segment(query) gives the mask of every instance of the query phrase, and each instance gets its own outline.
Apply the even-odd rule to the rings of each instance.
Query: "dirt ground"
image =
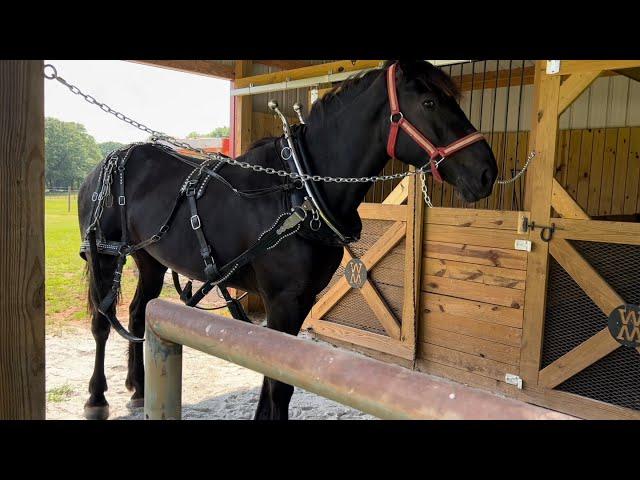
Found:
[[[260,374],[185,347],[183,353],[183,419],[252,419],[257,404],[262,380]],[[95,344],[87,320],[85,324],[68,322],[65,326],[48,329],[46,341],[46,357],[47,419],[83,419],[83,406],[88,396],[87,390],[94,364]],[[127,342],[112,331],[106,348],[105,371],[109,388],[106,394],[110,407],[110,419],[135,420],[143,418],[143,408],[129,410],[127,406],[131,393],[125,387],[127,352]],[[302,420],[312,419],[362,420],[374,417],[300,389],[296,389],[290,405],[290,418]]]

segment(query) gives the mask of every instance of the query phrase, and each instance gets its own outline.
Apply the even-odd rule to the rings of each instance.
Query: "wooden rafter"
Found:
[[[235,79],[234,67],[230,65],[226,65],[212,60],[130,60],[131,62],[164,68],[185,72],[225,79]]]
[[[307,60],[254,60],[254,63],[278,68],[286,70],[308,67],[314,64]]]
[[[558,112],[558,114],[561,114],[599,77],[603,70],[595,70],[593,71],[579,73],[575,73],[569,76],[560,86]]]
[[[381,61],[377,60],[359,60],[351,61],[348,60],[315,65],[306,67],[252,76],[236,79],[235,88],[238,89],[252,86],[258,86],[287,81],[297,80],[338,73],[378,67]]]
[[[560,60],[560,70],[556,73],[551,75],[556,76],[568,75],[570,74],[606,70],[613,70],[615,71],[630,68],[640,67],[640,60]]]

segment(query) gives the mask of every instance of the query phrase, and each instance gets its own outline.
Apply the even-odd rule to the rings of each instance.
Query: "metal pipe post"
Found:
[[[145,390],[144,407],[145,419],[152,420],[181,420],[182,388],[182,345],[161,339],[153,330],[147,322],[145,338]]]

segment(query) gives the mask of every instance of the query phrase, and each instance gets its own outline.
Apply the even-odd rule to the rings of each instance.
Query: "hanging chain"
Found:
[[[207,158],[260,173],[282,177],[287,177],[296,180],[331,183],[372,183],[391,180],[402,179],[410,176],[419,175],[422,180],[422,187],[426,203],[431,207],[431,202],[427,193],[425,176],[428,164],[418,169],[397,174],[363,177],[337,177],[303,174],[276,169],[248,163],[214,153],[206,152],[202,149],[194,147],[185,142],[180,142],[175,138],[150,128],[113,109],[106,104],[100,102],[90,95],[84,93],[77,87],[58,75],[56,68],[50,64],[45,64],[44,69],[44,77],[49,80],[55,80],[65,86],[74,94],[80,96],[87,102],[98,107],[105,112],[110,114],[134,127],[151,135],[151,141],[155,143],[162,142],[197,153]],[[497,180],[497,184],[506,184],[514,182],[525,172],[531,159],[535,156],[535,152],[531,152],[522,170],[510,180]]]
[[[529,165],[531,160],[536,156],[536,151],[531,151],[522,169],[513,177],[507,180],[496,180],[495,184],[506,185],[512,183],[519,179],[525,172],[527,169]]]

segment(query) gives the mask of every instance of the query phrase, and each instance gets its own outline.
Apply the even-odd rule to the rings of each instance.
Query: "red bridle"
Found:
[[[397,64],[393,63],[389,68],[387,72],[387,82],[388,94],[391,110],[390,123],[390,131],[387,146],[387,153],[391,158],[395,158],[395,148],[400,127],[429,155],[431,171],[432,175],[437,181],[442,182],[442,178],[438,170],[438,164],[442,162],[446,157],[469,146],[477,141],[484,140],[484,136],[479,132],[472,133],[456,141],[445,147],[436,147],[413,126],[409,121],[405,119],[400,109],[397,95],[396,82],[396,72]],[[436,160],[438,156],[442,158],[437,163]]]

